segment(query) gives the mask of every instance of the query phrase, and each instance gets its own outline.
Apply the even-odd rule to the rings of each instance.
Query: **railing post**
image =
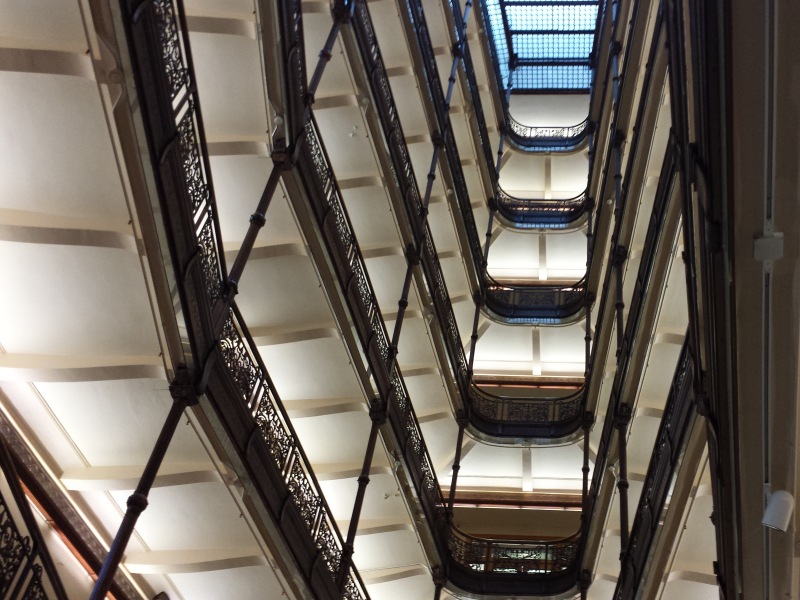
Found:
[[[440,566],[438,566],[433,568],[432,572],[432,576],[435,587],[434,594],[434,600],[440,600],[441,598],[442,591],[446,583],[447,579],[444,573],[444,569]]]
[[[623,310],[625,306],[623,296],[623,269],[627,256],[627,248],[621,245],[617,245],[614,250],[613,256],[614,266],[616,270],[616,300],[615,304],[617,329],[617,361],[621,361],[624,338],[624,327]]]
[[[583,461],[582,472],[583,476],[582,491],[582,521],[584,526],[588,531],[588,500],[589,482],[590,436],[590,432],[594,422],[594,414],[589,411],[585,411],[583,415],[583,419],[582,423],[584,436],[583,451]]]
[[[456,417],[459,427],[458,431],[455,456],[453,466],[453,472],[446,511],[447,511],[448,521],[452,520],[453,509],[457,485],[458,474],[460,470],[460,463],[462,451],[464,433],[468,420],[464,411],[458,411]]]
[[[581,600],[586,600],[587,598],[588,590],[591,585],[592,579],[590,570],[583,569],[580,574],[578,580],[578,584],[580,595]]]
[[[620,516],[620,561],[624,563],[624,557],[628,550],[629,536],[628,491],[629,484],[627,476],[627,428],[631,418],[631,407],[626,403],[620,403],[617,408],[614,424],[618,432],[619,469],[617,486],[619,494]]]
[[[170,387],[173,402],[158,438],[138,484],[133,494],[128,498],[127,509],[91,594],[90,600],[102,600],[106,596],[140,514],[145,510],[148,504],[148,495],[168,448],[186,407],[197,403],[197,397],[187,369],[183,366],[177,372]]]
[[[337,578],[337,586],[340,592],[344,592],[348,577],[349,570],[352,565],[352,558],[354,551],[354,543],[357,532],[367,486],[370,481],[370,472],[380,426],[386,421],[388,404],[384,399],[376,398],[371,402],[369,414],[372,422],[361,472],[358,479],[358,488],[350,521],[346,540],[342,550],[342,557]]]

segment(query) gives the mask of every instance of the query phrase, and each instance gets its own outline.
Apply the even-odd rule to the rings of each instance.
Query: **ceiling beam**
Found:
[[[93,356],[81,355],[75,356],[28,354],[0,354],[0,381],[73,382],[100,381],[128,379],[166,379],[162,358],[158,356],[143,356],[105,355]]]
[[[135,489],[144,470],[144,465],[123,465],[119,466],[103,466],[66,469],[61,475],[60,480],[67,490],[76,491],[93,491],[130,490]],[[164,487],[202,483],[212,483],[223,482],[223,477],[219,472],[208,465],[192,464],[163,464],[156,476],[153,487]]]
[[[181,549],[127,554],[125,565],[130,572],[140,574],[164,574],[195,573],[215,571],[245,567],[262,566],[267,564],[266,558],[258,548],[237,548],[233,549],[210,549],[206,550],[188,549]]]

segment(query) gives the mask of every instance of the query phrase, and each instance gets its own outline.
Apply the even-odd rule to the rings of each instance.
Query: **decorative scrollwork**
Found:
[[[552,402],[538,402],[534,400],[515,401],[510,399],[507,402],[507,411],[506,416],[509,421],[536,423],[542,423],[551,421],[551,406]]]
[[[512,116],[508,113],[507,118],[507,123],[512,133],[527,140],[535,141],[540,140],[557,143],[560,145],[574,145],[582,139],[587,128],[588,122],[588,118],[576,125],[555,127],[527,126],[519,122]]]
[[[310,483],[310,479],[303,467],[302,459],[295,448],[291,469],[288,476],[287,485],[295,504],[299,510],[304,521],[309,530],[312,530],[320,508],[321,501],[319,496],[312,487]]]
[[[21,535],[5,503],[4,499],[0,496],[0,542],[0,595],[4,596],[16,576],[18,570],[24,559],[30,554],[31,546],[30,538]]]
[[[320,555],[327,568],[331,573],[335,573],[339,570],[339,566],[341,561],[341,549],[338,543],[337,537],[327,519],[321,521],[316,540],[316,545],[321,554]]]
[[[544,574],[564,571],[574,567],[580,542],[577,536],[551,542],[513,541],[492,540],[473,537],[452,526],[448,543],[452,559],[459,564],[478,572],[507,573]]]
[[[22,597],[22,600],[47,600],[47,595],[42,582],[42,567],[37,564],[32,567],[33,574]]]
[[[236,384],[237,389],[243,402],[249,406],[257,381],[261,377],[258,368],[243,338],[235,324],[232,313],[224,324],[220,344],[220,349],[226,364]]]
[[[579,219],[588,209],[586,191],[572,198],[557,200],[531,199],[515,197],[498,188],[496,199],[499,213],[508,221],[522,228],[543,228],[554,229],[565,228]]]
[[[153,6],[156,17],[164,71],[167,78],[172,99],[175,99],[186,84],[188,71],[183,61],[181,45],[178,29],[174,0],[153,0]]]

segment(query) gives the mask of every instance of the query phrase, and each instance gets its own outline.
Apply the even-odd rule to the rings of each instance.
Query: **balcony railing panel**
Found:
[[[572,198],[557,200],[545,200],[514,197],[498,187],[496,200],[498,213],[502,222],[509,227],[517,229],[539,229],[558,230],[573,229],[582,225],[585,221],[587,213],[590,209],[586,191]]]
[[[321,598],[341,598],[334,584],[340,567],[343,542],[322,492],[238,309],[225,300],[227,272],[223,255],[204,133],[196,94],[187,33],[179,2],[172,0],[147,0],[126,3],[124,19],[157,189],[184,314],[194,369],[203,376],[201,382],[231,437],[242,462],[311,589]],[[345,577],[348,600],[367,600],[368,594],[355,568],[349,568]]]

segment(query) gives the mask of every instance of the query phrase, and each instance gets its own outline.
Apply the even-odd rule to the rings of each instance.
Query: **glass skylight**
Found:
[[[510,86],[513,91],[564,91],[577,92],[588,91],[591,81],[589,58],[593,45],[599,0],[486,0],[483,4],[498,74],[504,88]]]

